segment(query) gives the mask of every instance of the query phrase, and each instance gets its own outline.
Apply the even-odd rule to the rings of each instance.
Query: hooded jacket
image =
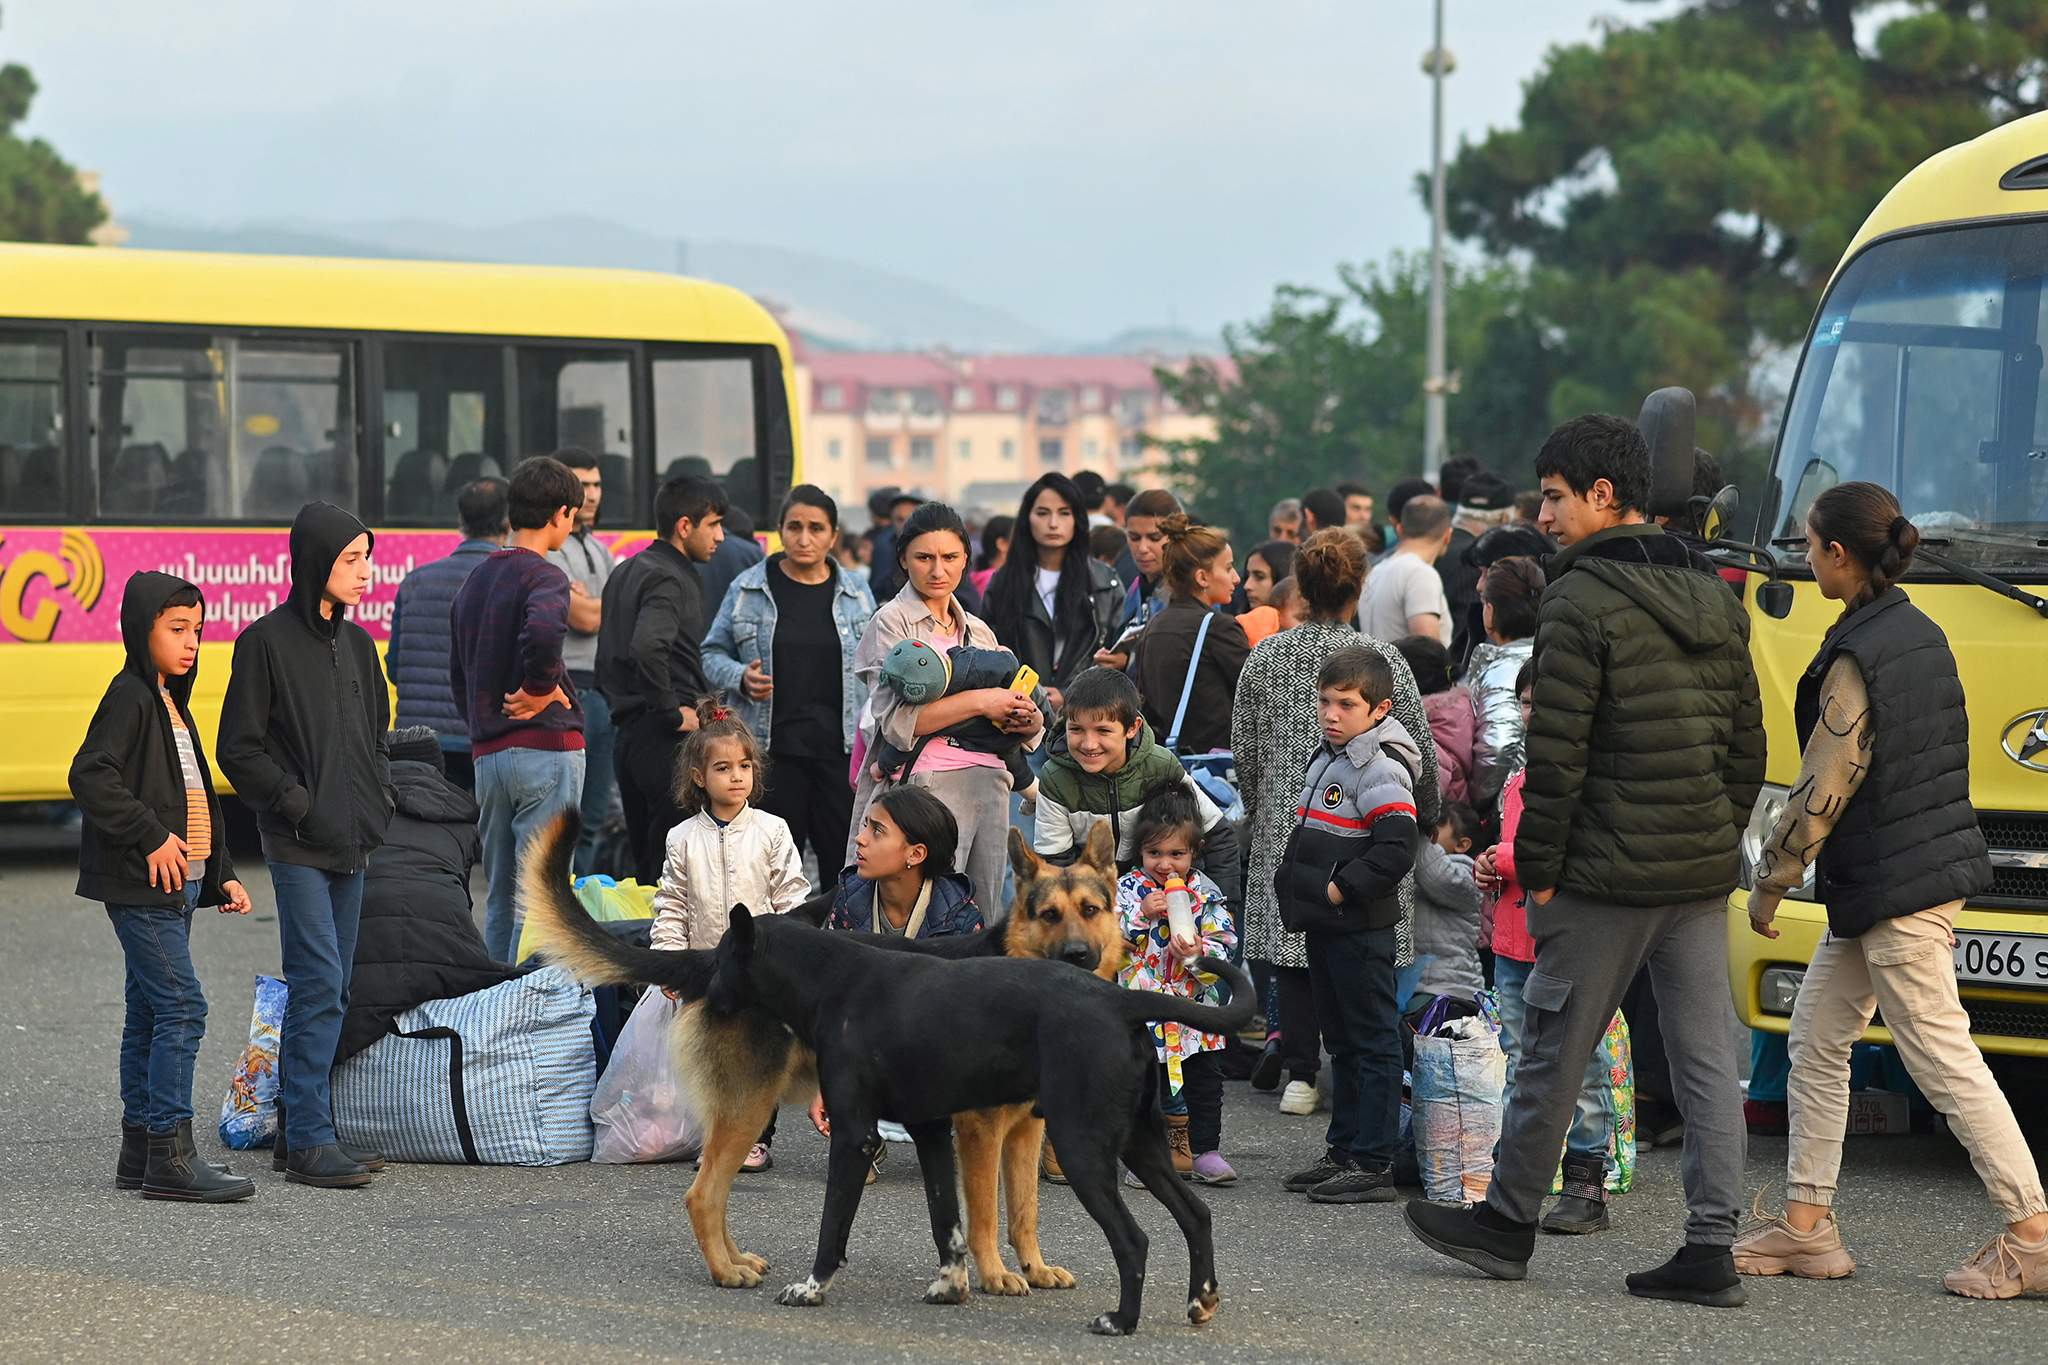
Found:
[[[397,1016],[430,1000],[450,999],[488,988],[520,974],[516,967],[492,961],[475,923],[469,892],[470,873],[480,858],[478,806],[429,762],[395,761],[390,764],[397,803],[383,842],[369,861],[345,1017],[335,1058],[337,1063],[365,1049],[388,1032]]]
[[[186,786],[172,723],[161,699],[148,643],[156,618],[171,595],[194,585],[170,575],[143,570],[128,578],[119,613],[126,656],[123,668],[110,682],[70,768],[69,785],[83,815],[77,895],[112,905],[184,907],[184,889],[168,892],[150,886],[147,859],[172,833],[187,838]],[[235,879],[223,823],[203,745],[188,704],[199,666],[163,682],[189,734],[211,811],[214,845],[204,867],[200,906],[223,904],[222,883]]]
[[[1421,747],[1391,715],[1339,748],[1325,740],[1309,763],[1294,827],[1276,873],[1275,889],[1283,922],[1289,930],[1349,933],[1396,928],[1402,917],[1399,889],[1413,867],[1418,830],[1414,783],[1424,761]],[[1342,903],[1331,905],[1326,888],[1336,885]]]
[[[1748,654],[1748,624],[1740,604],[1680,543],[1653,525],[1632,522],[1600,531],[1553,556],[1539,614],[1523,812],[1513,851],[1520,882],[1530,891],[1564,888],[1608,904],[1657,908],[1726,896],[1739,878],[1738,838],[1762,785],[1766,750],[1758,683]]]
[[[341,552],[368,529],[352,514],[327,502],[311,502],[300,511],[290,531],[292,589],[288,598],[239,635],[220,723],[220,767],[257,818],[267,859],[343,873],[361,870],[383,837],[396,801],[388,764],[389,692],[372,638],[337,605],[331,617],[319,611],[325,584]]]

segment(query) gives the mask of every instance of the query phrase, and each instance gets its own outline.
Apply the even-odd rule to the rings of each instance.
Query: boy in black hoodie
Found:
[[[191,960],[189,939],[194,909],[203,904],[246,915],[251,904],[216,833],[220,813],[200,740],[189,709],[204,613],[202,596],[194,584],[147,570],[130,576],[120,614],[127,662],[108,686],[70,770],[70,787],[83,816],[77,895],[104,902],[126,959],[126,1013],[120,1057],[123,1141],[116,1173],[117,1188],[141,1188],[144,1198],[225,1203],[254,1195],[253,1182],[196,1159],[191,1100],[194,1065],[205,1023],[205,1000]]]
[[[371,534],[355,516],[329,503],[313,502],[301,509],[290,531],[292,588],[287,600],[239,635],[220,725],[219,761],[241,797],[256,813],[276,896],[288,997],[278,1050],[281,1122],[273,1163],[289,1180],[318,1187],[361,1186],[383,1165],[380,1155],[340,1147],[331,1119],[329,1074],[345,1012],[368,857],[381,842],[395,804],[388,763],[389,693],[374,644],[364,630],[345,618],[370,585]]]

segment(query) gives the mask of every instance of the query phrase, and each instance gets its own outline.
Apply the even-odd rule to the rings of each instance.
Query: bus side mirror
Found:
[[[1699,521],[1702,538],[1710,542],[1721,538],[1728,534],[1740,505],[1739,489],[1734,484],[1725,486],[1711,499],[1706,502]]]
[[[1794,602],[1794,590],[1790,583],[1780,580],[1773,580],[1761,584],[1756,590],[1756,602],[1759,609],[1774,619],[1782,620],[1789,616]]]

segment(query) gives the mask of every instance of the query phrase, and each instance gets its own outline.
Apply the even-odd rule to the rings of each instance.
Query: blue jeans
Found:
[[[183,907],[107,905],[107,912],[124,951],[126,1010],[119,1057],[119,1078],[124,1125],[144,1126],[161,1135],[194,1116],[191,1101],[196,1056],[204,1033],[207,1008],[189,951],[191,922],[202,883],[186,883]]]
[[[596,686],[593,674],[571,674],[584,715],[585,767],[580,803],[582,832],[572,868],[577,876],[610,870],[594,866],[599,844],[609,819],[616,788],[613,754],[616,734],[608,701]]]
[[[1603,1037],[1589,1059],[1566,1143],[1567,1155],[1606,1158],[1613,1131],[1614,1109],[1612,1082],[1613,1053]],[[1505,1113],[1514,1090],[1514,1075],[1526,1024],[1524,986],[1534,965],[1499,956],[1495,960],[1495,981],[1501,1019],[1501,1044],[1507,1056],[1507,1074],[1501,1109]]]
[[[287,999],[279,1046],[279,1098],[285,1109],[287,1146],[294,1152],[337,1142],[331,1116],[330,1075],[345,1013],[362,903],[364,875],[360,870],[346,874],[274,861],[268,866],[277,902]]]
[[[1408,967],[1397,968],[1396,989],[1396,998],[1403,1013],[1426,1004],[1435,997],[1418,998],[1418,991],[1421,978],[1428,965],[1434,961],[1434,955],[1416,953]]]
[[[1403,1058],[1396,1003],[1396,928],[1351,933],[1307,932],[1306,945],[1317,1018],[1332,1064],[1333,1090],[1326,1144],[1368,1169],[1390,1168],[1398,1145]]]
[[[516,898],[519,858],[527,842],[547,820],[563,809],[576,807],[582,796],[586,769],[583,751],[560,752],[513,747],[486,755],[476,761],[476,796],[481,810],[479,826],[487,885],[484,941],[492,960],[513,963],[519,928]]]

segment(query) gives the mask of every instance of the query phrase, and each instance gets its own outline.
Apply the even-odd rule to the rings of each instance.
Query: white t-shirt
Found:
[[[1434,613],[1438,619],[1438,634],[1447,648],[1452,638],[1453,624],[1442,581],[1435,568],[1410,552],[1397,552],[1370,570],[1358,613],[1361,632],[1389,645],[1410,634],[1409,621],[1413,616]]]
[[[1057,623],[1059,618],[1055,606],[1061,570],[1055,569],[1049,570],[1041,567],[1036,570],[1035,588],[1049,619]],[[1061,632],[1055,629],[1055,661],[1056,665],[1063,652],[1064,640]]]

